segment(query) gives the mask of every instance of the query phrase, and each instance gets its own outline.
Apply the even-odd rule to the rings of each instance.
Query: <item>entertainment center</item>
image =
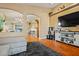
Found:
[[[77,30],[73,31],[68,29],[68,28],[73,27],[77,27],[79,24],[79,11],[76,11],[78,12],[74,12],[63,16],[58,17],[58,23],[59,29],[56,29],[55,32],[55,40],[66,43],[71,45],[78,46],[79,48],[79,31],[75,31]],[[67,28],[63,30],[62,29],[62,28]]]

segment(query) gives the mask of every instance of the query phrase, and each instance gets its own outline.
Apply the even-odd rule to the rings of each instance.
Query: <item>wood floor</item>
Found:
[[[64,56],[79,56],[79,47],[76,47],[69,45],[59,42],[58,42],[54,40],[43,39],[39,39],[34,37],[30,35],[29,35],[27,39],[28,39],[28,42],[39,42],[47,47],[48,47],[53,50],[59,53]]]

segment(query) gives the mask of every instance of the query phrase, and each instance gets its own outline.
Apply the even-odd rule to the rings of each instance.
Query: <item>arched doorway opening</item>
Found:
[[[35,15],[34,15],[30,14],[32,15],[27,15],[27,19],[29,27],[28,28],[28,34],[32,35],[32,36],[40,38],[39,37],[39,28],[40,30],[39,23],[39,17]]]
[[[24,24],[24,15],[17,11],[5,8],[7,9],[4,8],[1,8],[0,11],[0,32],[23,32],[24,30],[23,31],[24,26],[23,22]]]
[[[39,39],[39,21],[38,20],[34,20],[36,21],[37,29],[36,27],[37,31],[37,36]]]

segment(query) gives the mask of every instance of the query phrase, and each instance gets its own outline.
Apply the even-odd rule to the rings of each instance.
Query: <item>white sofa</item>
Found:
[[[13,55],[27,50],[26,47],[27,47],[27,43],[25,38],[20,36],[15,36],[17,37],[0,37],[0,56],[4,56]]]

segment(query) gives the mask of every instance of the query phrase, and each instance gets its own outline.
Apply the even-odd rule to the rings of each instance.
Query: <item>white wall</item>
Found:
[[[49,26],[49,16],[48,16],[48,12],[50,11],[47,9],[46,8],[34,7],[33,6],[20,5],[20,4],[0,4],[0,8],[7,8],[8,9],[16,10],[16,11],[21,12],[23,15],[25,15],[25,16],[29,14],[33,14],[39,17],[40,18],[40,38],[44,38],[43,35],[46,35],[48,31],[48,26]],[[26,31],[28,26],[25,24],[25,31],[22,33],[23,36],[23,33],[24,33],[24,35],[26,35],[27,31]],[[10,33],[6,33],[8,37],[8,34],[9,34],[10,36],[14,36],[13,34],[16,34],[16,33],[13,33],[13,34]],[[18,34],[18,35],[20,35]],[[16,35],[15,36],[16,36]]]

